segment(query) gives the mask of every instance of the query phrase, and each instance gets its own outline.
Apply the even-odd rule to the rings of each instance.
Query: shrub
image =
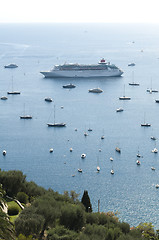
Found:
[[[19,213],[19,209],[18,206],[10,206],[8,209],[8,215],[13,216],[18,214]]]
[[[66,205],[62,207],[61,212],[60,220],[60,224],[65,226],[67,228],[71,230],[79,231],[84,226],[85,222],[85,213],[83,209],[80,205],[69,205],[69,203],[66,207]]]
[[[17,197],[18,200],[22,203],[26,204],[28,200],[28,195],[26,193],[22,192],[18,192]]]

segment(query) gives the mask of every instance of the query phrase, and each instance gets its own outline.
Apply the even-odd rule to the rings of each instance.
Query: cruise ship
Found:
[[[109,63],[111,62],[106,62],[104,58],[102,58],[99,62],[98,64],[89,64],[67,63],[60,65],[56,65],[49,71],[41,71],[40,73],[44,75],[44,77],[49,78],[66,77],[70,78],[71,77],[75,78],[77,77],[81,78],[86,77],[118,77],[122,75],[123,73],[123,71],[113,64]]]

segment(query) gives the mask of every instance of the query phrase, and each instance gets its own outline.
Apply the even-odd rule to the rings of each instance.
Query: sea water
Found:
[[[152,135],[159,139],[159,104],[155,103],[155,99],[159,99],[159,93],[147,93],[147,88],[159,89],[159,25],[105,24],[59,24],[0,24],[1,37],[0,42],[0,96],[7,96],[7,91],[20,91],[21,95],[8,95],[8,101],[0,100],[0,149],[1,153],[0,166],[1,170],[21,170],[27,177],[27,181],[33,181],[47,189],[51,188],[60,193],[73,190],[79,194],[81,200],[84,190],[88,190],[94,212],[98,210],[98,200],[100,200],[100,211],[118,211],[120,220],[125,221],[135,226],[142,222],[152,222],[155,228],[159,228],[159,191],[155,186],[159,181],[159,155],[151,152],[154,147],[159,148],[159,142],[151,140]],[[121,68],[124,72],[123,77],[76,79],[45,79],[39,71],[51,70],[54,64],[73,63],[96,64],[102,57]],[[57,122],[65,122],[68,126],[61,128],[49,128],[46,123],[54,121],[54,116]],[[89,93],[88,89],[100,87],[104,93],[97,94]],[[16,63],[19,67],[15,69],[5,69],[4,64]],[[32,120],[23,120],[19,117],[24,113],[32,115]],[[76,84],[76,88],[69,90],[61,86],[70,83]],[[138,150],[142,156],[140,167],[136,163]],[[139,125],[145,121],[150,123],[152,127],[144,128]],[[128,101],[120,101],[119,97],[125,95],[132,98]],[[140,83],[140,86],[131,86],[127,83],[132,81]],[[84,133],[89,127],[93,130],[85,138]],[[45,97],[51,97],[54,101],[50,103],[44,101]],[[115,151],[116,146],[121,148],[121,155]],[[124,108],[123,112],[115,112],[118,107]],[[86,159],[81,159],[81,153],[86,153]],[[4,148],[7,152],[6,156],[1,155]],[[129,67],[128,63],[135,63],[135,67]],[[98,164],[101,168],[100,173],[96,169]],[[79,173],[77,168],[82,168],[83,172]],[[109,172],[114,168],[114,176]],[[152,166],[156,168],[155,172],[151,170]],[[53,153],[48,152],[53,147]],[[102,140],[102,135],[106,137]],[[74,149],[70,153],[70,148]],[[110,161],[111,156],[114,160]]]

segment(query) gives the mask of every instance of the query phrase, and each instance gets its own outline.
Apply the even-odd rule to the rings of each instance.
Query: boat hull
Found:
[[[73,71],[68,70],[70,71],[65,70],[65,71],[58,70],[54,70],[50,71],[40,72],[46,78],[62,78],[60,77],[69,78],[84,78],[101,77],[119,77],[124,73],[119,69],[116,69],[112,70],[85,70],[77,71],[73,70]]]
[[[48,125],[47,123],[48,127],[65,127],[67,125],[64,123],[48,123]]]

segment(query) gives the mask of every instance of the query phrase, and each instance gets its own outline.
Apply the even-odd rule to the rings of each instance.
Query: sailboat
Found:
[[[65,127],[66,125],[66,123],[56,123],[55,120],[55,104],[54,106],[54,123],[47,123],[48,127]]]
[[[150,127],[152,125],[148,123],[145,123],[145,113],[144,115],[144,123],[141,123],[141,126],[146,127]]]
[[[12,78],[12,91],[7,92],[7,94],[10,94],[15,95],[20,94],[20,91],[13,91],[13,76]]]
[[[155,93],[159,91],[155,89],[152,89],[152,79],[151,81],[151,88],[147,88],[147,90],[146,91],[150,93],[150,94],[154,92]]]
[[[21,114],[20,119],[32,119],[32,116],[30,115],[26,115],[25,112],[25,103],[24,106],[24,115],[22,115]]]
[[[130,83],[129,84],[129,85],[134,86],[139,86],[140,84],[139,83],[135,83],[134,81],[134,72],[132,72],[132,77],[133,81]]]
[[[119,100],[130,100],[132,98],[130,97],[126,97],[125,94],[125,84],[124,87],[124,95],[121,97],[119,97]]]

